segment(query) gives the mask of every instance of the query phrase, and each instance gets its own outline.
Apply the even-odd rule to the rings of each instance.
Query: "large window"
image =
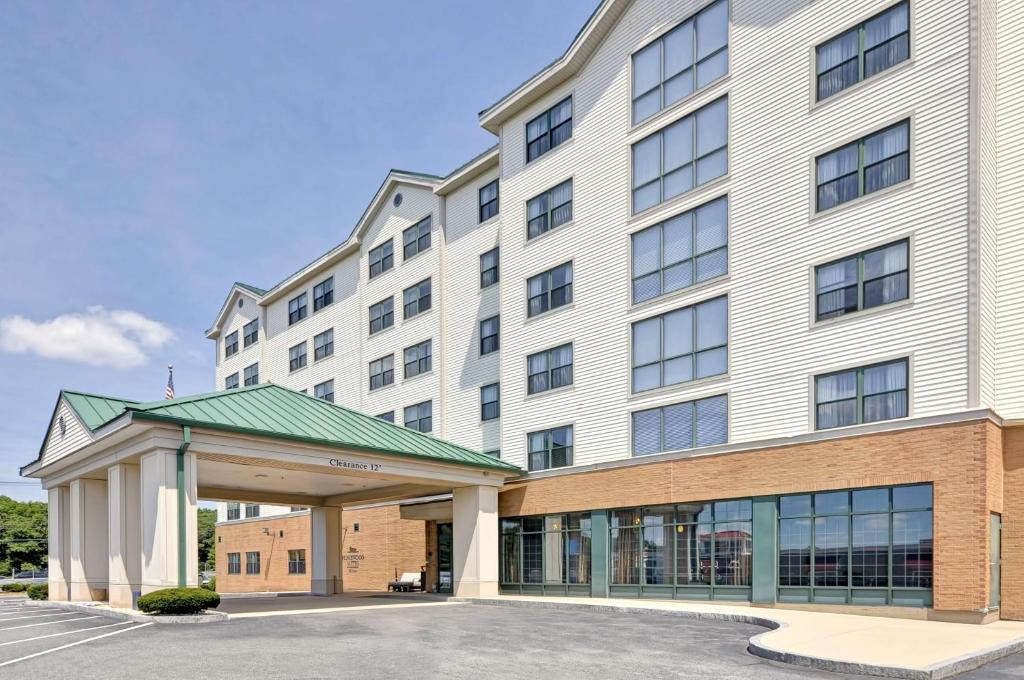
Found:
[[[260,552],[246,552],[246,575],[256,575],[260,574]]]
[[[412,226],[403,231],[403,259],[406,260],[421,252],[428,250],[431,245],[431,227],[432,223],[431,216],[428,216]]]
[[[304,549],[288,550],[288,574],[306,574],[306,552]]]
[[[573,384],[573,347],[571,343],[567,344],[527,356],[528,382],[528,394],[534,394]]]
[[[485,421],[496,419],[500,416],[500,388],[498,383],[481,387],[481,420]]]
[[[235,331],[225,336],[224,341],[224,354],[225,358],[232,356],[238,352],[238,331]]]
[[[499,248],[494,248],[480,256],[480,288],[486,288],[499,282]]]
[[[527,204],[527,211],[528,227],[527,238],[531,239],[571,221],[573,216],[573,183],[570,179],[529,200]]]
[[[727,396],[723,395],[634,412],[632,416],[633,434],[633,456],[688,449],[726,443],[728,431]]]
[[[589,512],[501,519],[500,580],[503,589],[526,587],[527,590],[566,592],[577,592],[576,586],[585,586],[577,590],[588,595],[591,579],[591,521]]]
[[[816,429],[825,429],[906,417],[908,413],[908,363],[905,358],[895,361],[818,376],[815,380],[816,414]]]
[[[307,365],[307,342],[303,342],[294,346],[289,349],[289,371],[292,372],[304,367]]]
[[[429,278],[403,290],[403,318],[408,319],[431,308],[431,280]]]
[[[238,371],[232,374],[225,377],[225,389],[233,389],[239,387],[239,376]]]
[[[259,366],[257,362],[243,369],[244,386],[251,386],[259,384]]]
[[[484,355],[500,350],[500,316],[496,316],[480,321],[480,354]]]
[[[248,347],[258,342],[258,326],[259,322],[257,318],[243,326],[243,347]]]
[[[316,385],[314,387],[314,397],[320,399],[330,402],[334,402],[334,383],[333,379]]]
[[[532,432],[527,435],[528,451],[528,464],[529,472],[569,466],[573,464],[573,427],[569,425],[536,432]]]
[[[314,304],[314,313],[333,303],[333,276],[314,286],[313,290]]]
[[[432,401],[428,401],[405,407],[404,410],[404,423],[405,427],[416,430],[420,432],[428,433],[432,431]]]
[[[675,587],[680,595],[744,598],[751,584],[752,566],[752,500],[744,499],[616,510],[610,513],[610,581],[611,585]],[[725,589],[716,593],[716,587]]]
[[[323,359],[332,355],[334,350],[333,337],[333,328],[314,336],[314,361]]]
[[[726,373],[728,365],[728,309],[727,298],[723,296],[702,303],[636,322],[632,325],[632,391],[639,392]]]
[[[728,0],[719,0],[634,54],[632,60],[632,82],[633,124],[639,123],[724,75],[728,72]]]
[[[238,502],[227,502],[227,521],[236,520],[241,519],[241,504]]]
[[[728,169],[727,149],[728,135],[728,100],[723,97],[632,145],[632,212],[637,213],[682,194],[725,174]]]
[[[860,604],[930,604],[929,594],[920,592],[898,592],[902,589],[931,589],[933,573],[932,486],[922,485],[861,489],[786,496],[779,497],[778,568],[779,600],[785,602],[836,602]]]
[[[815,271],[816,299],[816,319],[822,320],[907,299],[909,295],[909,270],[908,241],[903,241],[871,250],[817,267]]]
[[[288,323],[291,325],[303,319],[308,315],[307,294],[303,293],[288,301]]]
[[[632,301],[638,303],[726,274],[728,270],[728,206],[726,197],[722,197],[697,208],[635,233],[631,236],[632,254]]]
[[[528,306],[528,318],[572,302],[573,288],[573,262],[568,262],[532,277],[527,280]]]
[[[389,297],[369,307],[369,333],[373,334],[392,326],[394,323],[393,297]]]
[[[393,250],[393,240],[389,239],[388,241],[369,251],[369,278],[372,279],[393,268],[394,263]]]
[[[909,121],[904,121],[820,156],[816,160],[816,210],[822,211],[909,179],[910,163],[909,157],[910,127]]]
[[[237,575],[241,573],[241,564],[240,553],[227,553],[228,570],[228,574]]]
[[[369,363],[369,390],[375,390],[394,383],[394,372],[393,368],[394,358],[392,353],[386,356]]]
[[[493,217],[499,213],[499,180],[496,179],[479,189],[479,222],[483,222]]]
[[[817,99],[822,100],[860,81],[908,59],[910,54],[909,15],[909,3],[903,2],[817,47],[816,52],[817,82]]]
[[[534,160],[545,153],[571,138],[572,133],[573,103],[571,95],[526,124],[527,162]]]
[[[418,375],[430,372],[432,369],[432,340],[427,340],[412,346],[404,349],[404,378],[408,379]]]

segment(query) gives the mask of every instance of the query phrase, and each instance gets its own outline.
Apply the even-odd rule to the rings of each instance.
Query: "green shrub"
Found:
[[[27,593],[29,598],[35,600],[48,600],[48,584],[35,584],[27,587]]]
[[[217,607],[220,603],[220,598],[217,593],[203,588],[170,588],[153,592],[138,598],[138,607],[141,611],[152,614],[177,615],[195,614],[204,610]]]
[[[210,591],[216,591],[216,577],[211,577],[208,583],[201,585],[200,587]]]
[[[5,592],[24,592],[27,588],[26,584],[22,583],[14,582],[12,583],[8,583],[0,584],[0,591]]]

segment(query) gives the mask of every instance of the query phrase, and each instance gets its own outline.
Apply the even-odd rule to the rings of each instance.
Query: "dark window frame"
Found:
[[[394,355],[392,353],[369,362],[369,390],[374,391],[394,383]]]
[[[630,326],[630,367],[631,371],[630,388],[632,394],[639,394],[678,385],[687,385],[699,380],[708,379],[728,374],[730,355],[729,351],[730,339],[730,312],[728,295],[724,294],[632,322]],[[726,308],[725,325],[725,342],[701,347],[699,343],[700,330],[698,311],[702,306],[725,299]],[[679,354],[665,355],[666,317],[687,309],[692,310],[692,316],[690,350]],[[659,344],[659,356],[657,360],[640,364],[636,363],[637,344],[636,340],[637,326],[655,319],[659,320],[660,327]],[[699,355],[717,351],[725,349],[726,355],[725,366],[723,372],[700,375]],[[665,365],[689,356],[691,363],[690,379],[666,383]],[[655,365],[659,365],[659,385],[637,390],[636,385],[636,370],[650,367]]]
[[[911,178],[911,159],[912,139],[911,118],[906,118],[900,121],[869,133],[853,141],[832,149],[816,156],[814,166],[815,198],[815,212],[820,213],[834,209],[840,206],[880,191],[908,182]],[[869,140],[901,127],[905,127],[905,150],[896,153],[871,163],[865,163],[865,147]],[[823,182],[818,179],[822,160],[856,147],[858,159],[856,169]],[[882,186],[868,190],[867,174],[871,171],[877,169],[885,170],[888,163],[898,170],[902,177]],[[856,181],[856,193],[843,197],[846,193],[851,191],[851,179]],[[835,196],[830,196],[828,190],[836,187]]]
[[[573,466],[575,436],[573,424],[548,428],[527,433],[527,455],[528,467],[530,472]],[[566,461],[565,465],[552,466],[552,459],[558,449],[561,449]],[[545,444],[544,448],[535,450],[531,449],[532,438],[536,435],[542,436]],[[567,433],[562,446],[555,446],[555,432]],[[544,454],[544,464],[540,466],[534,466],[534,454]]]
[[[533,276],[527,278],[527,317],[531,318],[573,303],[574,263],[570,260]],[[565,282],[555,287],[554,276],[560,272],[568,271],[565,275]],[[541,289],[539,293],[530,295],[531,283],[537,280],[541,281]],[[534,300],[539,301],[535,309]]]
[[[259,551],[246,551],[246,575],[259,575],[261,572],[261,557]]]
[[[498,215],[500,207],[499,203],[500,193],[499,178],[494,180],[480,187],[478,191],[478,222],[482,223]],[[484,195],[485,190],[489,190],[493,185],[494,191],[494,197],[484,201]]]
[[[526,163],[532,162],[571,139],[573,135],[574,107],[573,96],[570,95],[562,99],[546,110],[528,121],[524,128],[525,132],[524,136],[526,143]],[[552,116],[565,102],[569,102],[569,117],[552,127],[551,124]],[[544,131],[531,139],[529,131],[531,124],[544,119]],[[569,131],[567,136],[562,137],[559,132],[568,125]]]
[[[395,414],[394,410],[393,410],[378,414],[375,417],[375,418],[394,424],[395,418]]]
[[[909,299],[910,295],[910,238],[906,238],[862,251],[845,257],[836,259],[816,266],[814,271],[815,283],[815,320],[819,322],[841,317],[851,313],[884,307]],[[905,248],[906,267],[902,269],[869,279],[865,278],[864,260],[867,256],[902,244]],[[848,262],[856,259],[857,275],[857,283],[840,288],[836,288],[821,292],[818,280],[818,272],[824,268]],[[865,287],[871,284],[901,276],[904,280],[903,287],[906,293],[903,297],[868,306],[865,295]],[[821,308],[822,297],[838,291],[848,291],[852,286],[854,290],[854,308],[844,307],[822,315]]]
[[[238,332],[237,330],[225,336],[224,341],[224,358],[228,358],[238,353]]]
[[[259,384],[259,365],[258,362],[243,369],[243,382],[244,386],[251,386]]]
[[[299,370],[307,365],[307,342],[303,341],[289,348],[289,373]]]
[[[241,519],[241,503],[237,502],[227,502],[226,507],[226,517],[227,521],[237,520]]]
[[[821,102],[883,72],[909,60],[911,56],[912,44],[911,38],[912,20],[909,0],[905,0],[894,4],[815,46],[815,93],[816,101]],[[905,8],[907,15],[907,29],[870,48],[865,49],[866,28],[869,23],[901,8]],[[853,33],[857,34],[857,54],[823,71],[820,70],[819,61],[822,50],[832,44],[842,40]],[[902,56],[891,63],[871,73],[867,73],[868,53],[892,47],[902,50]],[[834,73],[851,70],[851,66],[856,66],[856,77],[849,83],[823,94],[823,79]],[[847,72],[845,76],[853,75]]]
[[[258,343],[259,339],[259,319],[254,319],[242,326],[243,338],[243,349]]]
[[[308,299],[307,294],[305,291],[288,301],[288,325],[290,326],[304,319],[308,316]]]
[[[314,386],[314,398],[321,399],[333,403],[335,395],[334,388],[334,381],[332,378]],[[317,391],[322,389],[323,393],[318,395]]]
[[[403,353],[403,378],[407,380],[414,377],[428,373],[432,371],[432,339],[428,339],[414,345],[404,348]],[[414,355],[410,359],[410,352]]]
[[[710,446],[722,445],[728,443],[729,427],[729,411],[728,394],[717,394],[711,396],[667,404],[661,406],[633,411],[630,415],[631,456],[640,457],[674,451],[688,450]],[[690,419],[690,442],[688,446],[668,448],[666,444],[667,409],[689,405],[691,410]],[[721,441],[701,442],[700,406],[710,402],[724,400],[725,405],[724,437]],[[637,450],[638,437],[637,433],[638,417],[657,412],[659,420],[658,431],[658,445],[656,450],[641,452]]]
[[[480,287],[482,290],[498,283],[500,279],[500,248],[496,247],[480,255]],[[493,266],[487,266],[486,259],[493,255],[494,261]]]
[[[229,552],[227,555],[227,573],[230,575],[241,575],[241,553],[237,552]]]
[[[532,240],[572,222],[574,218],[573,213],[575,192],[573,178],[571,177],[526,200],[527,240]],[[569,199],[554,206],[555,191],[568,185]],[[533,218],[529,218],[531,207],[536,202],[541,202],[545,204],[545,209]],[[568,206],[567,215],[558,211]],[[562,219],[557,224],[553,224],[556,217]]]
[[[479,327],[480,333],[480,355],[483,356],[500,350],[500,315],[495,315],[480,321]],[[494,323],[494,334],[484,335],[485,325],[493,321]]]
[[[432,308],[432,277],[428,278],[418,282],[403,290],[403,320],[406,320],[428,311]]]
[[[403,230],[403,261],[407,261],[413,257],[430,249],[431,248],[432,214],[427,216],[411,226]]]
[[[237,371],[225,377],[225,389],[237,389],[239,386],[239,374]]]
[[[314,362],[333,356],[334,348],[333,326],[314,336],[313,340],[314,350]]]
[[[574,344],[570,342],[527,355],[527,395],[533,395],[567,387],[574,385]],[[554,363],[556,351],[569,349],[569,363],[555,366]],[[542,371],[532,372],[532,358],[544,357],[544,367]]]
[[[313,286],[313,301],[314,313],[332,304],[334,288],[333,283],[333,275]]]
[[[814,426],[816,431],[821,431],[877,422],[885,422],[909,417],[910,411],[911,383],[910,364],[908,356],[898,359],[882,361],[855,367],[815,375],[813,380],[814,400]],[[904,387],[900,389],[888,390],[866,394],[864,390],[864,372],[869,369],[902,363],[904,371]],[[873,420],[865,420],[864,413],[864,398],[902,393],[905,395],[905,413],[889,418]],[[821,379],[842,375],[855,372],[856,387],[855,396],[845,398],[828,400],[821,403],[818,399],[818,384]],[[821,418],[820,411],[821,407],[855,400],[855,421],[852,423],[822,427],[820,423]]]
[[[394,297],[390,296],[380,301],[369,306],[369,334],[373,335],[394,326]]]
[[[369,251],[368,257],[369,261],[369,279],[373,279],[392,269],[394,264],[393,239],[388,239],[387,241]]]
[[[480,390],[481,408],[481,421],[485,421],[494,420],[500,418],[500,383],[495,383],[481,386]],[[487,391],[492,389],[494,390],[494,399],[487,399]]]
[[[406,427],[422,433],[428,433],[432,432],[432,400],[425,401],[403,407],[403,425]],[[409,418],[409,409],[416,409],[415,416],[411,421]],[[423,415],[424,411],[424,407],[426,407],[426,415]],[[426,429],[424,429],[424,421],[426,421]],[[415,428],[410,425],[415,423]]]
[[[288,549],[288,575],[302,575],[306,573],[306,553],[305,549]]]

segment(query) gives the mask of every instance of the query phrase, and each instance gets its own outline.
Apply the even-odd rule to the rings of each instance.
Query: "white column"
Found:
[[[141,592],[140,470],[138,465],[121,463],[108,467],[108,554],[109,602],[112,607],[131,608],[133,603],[133,592]]]
[[[462,597],[487,597],[498,595],[498,491],[496,487],[484,486],[458,487],[453,490],[453,539],[454,595]]]
[[[315,595],[329,595],[340,594],[343,590],[341,566],[341,508],[333,507],[312,507],[311,512],[311,592]]]
[[[178,453],[174,450],[156,450],[140,457],[141,583],[142,594],[165,588],[179,587],[179,531],[184,534],[185,572],[185,586],[194,587],[198,585],[197,505],[195,455],[184,453],[184,482],[185,524],[179,527],[178,516],[177,462]]]
[[[106,600],[108,584],[107,553],[107,481],[90,479],[77,479],[70,483],[70,533],[71,539],[70,562],[70,600],[75,601],[95,601]]]
[[[49,599],[55,601],[65,601],[69,599],[70,557],[70,491],[69,487],[55,487],[48,490],[48,585]]]

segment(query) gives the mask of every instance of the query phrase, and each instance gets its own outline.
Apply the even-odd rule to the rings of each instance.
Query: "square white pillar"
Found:
[[[97,601],[106,600],[108,586],[107,549],[107,481],[90,479],[77,479],[70,483],[70,533],[71,539],[70,562],[70,600],[75,601]]]
[[[315,595],[333,595],[343,593],[343,584],[341,568],[341,508],[333,507],[312,507],[311,512],[311,592]]]
[[[133,592],[141,592],[140,470],[138,465],[121,463],[108,468],[108,556],[109,602],[112,607],[131,608],[133,604]]]
[[[179,456],[175,450],[158,450],[141,455],[140,461],[141,581],[141,594],[179,586],[179,552],[184,552],[185,586],[196,587],[198,583],[197,495],[196,486],[196,463],[194,454],[184,453],[184,488],[185,522],[179,525],[178,511],[177,466]],[[184,545],[180,545],[180,536],[184,541]]]
[[[454,595],[461,597],[489,597],[498,595],[498,491],[496,487],[484,486],[458,487],[453,490],[453,539]]]
[[[49,599],[55,601],[68,601],[70,592],[69,581],[70,573],[70,487],[55,487],[48,490],[48,585]]]

